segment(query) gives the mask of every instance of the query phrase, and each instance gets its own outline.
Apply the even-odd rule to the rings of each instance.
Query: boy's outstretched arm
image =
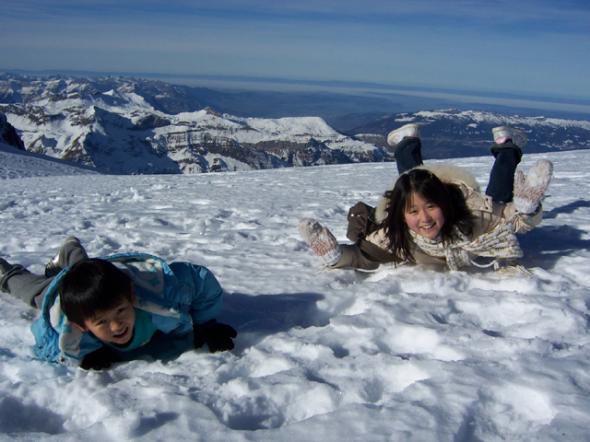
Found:
[[[211,352],[230,350],[234,348],[233,340],[237,335],[237,331],[229,325],[217,322],[216,318],[221,310],[224,291],[217,279],[210,270],[206,267],[184,262],[176,262],[169,265],[182,284],[182,290],[190,301],[190,312],[193,322],[193,329],[194,347],[199,348],[206,344]]]

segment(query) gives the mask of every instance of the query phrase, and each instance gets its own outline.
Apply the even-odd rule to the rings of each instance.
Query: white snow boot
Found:
[[[387,144],[392,147],[394,147],[401,142],[404,137],[419,137],[419,125],[415,123],[411,123],[403,126],[390,132],[387,137]]]
[[[510,139],[514,144],[522,149],[527,144],[528,138],[525,132],[519,129],[506,126],[500,126],[492,129],[492,133],[495,144],[499,145],[503,144]]]

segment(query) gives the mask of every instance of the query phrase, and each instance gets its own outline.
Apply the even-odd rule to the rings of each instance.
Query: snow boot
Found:
[[[14,266],[9,263],[4,259],[0,257],[0,291],[4,291],[4,281],[5,277],[8,273]]]
[[[401,142],[404,137],[419,137],[419,125],[415,123],[410,123],[400,127],[390,132],[387,137],[387,144],[392,147],[394,147]]]
[[[0,259],[0,280],[4,277],[13,266],[6,261],[5,259],[1,258]]]
[[[492,133],[495,145],[501,145],[505,143],[509,140],[512,140],[513,144],[517,146],[522,149],[526,144],[528,140],[527,136],[525,132],[519,129],[506,126],[500,126],[492,129]]]
[[[70,245],[77,246],[83,250],[78,238],[74,236],[70,236],[65,239],[60,248],[57,254],[46,264],[45,269],[45,275],[47,278],[55,276],[65,267],[67,263],[65,254],[66,252],[66,246]]]

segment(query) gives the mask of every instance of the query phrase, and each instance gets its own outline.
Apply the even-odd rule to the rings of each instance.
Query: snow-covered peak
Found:
[[[564,128],[571,127],[576,127],[585,129],[590,131],[590,121],[584,120],[577,120],[554,118],[549,118],[542,116],[533,116],[503,115],[498,113],[469,110],[465,111],[443,110],[437,110],[435,111],[420,111],[413,114],[405,114],[397,120],[401,122],[414,121],[416,117],[434,121],[442,119],[450,119],[468,121],[479,123],[488,123],[497,125],[520,126],[529,126],[533,127],[546,126],[560,127]]]
[[[16,103],[4,106],[10,121],[19,129],[29,150],[62,158],[68,158],[109,173],[191,173],[214,170],[230,170],[348,162],[384,160],[389,154],[380,147],[338,133],[319,117],[294,117],[271,119],[238,117],[206,107],[197,111],[169,114],[155,108],[152,103],[155,97],[147,98],[139,93],[142,86],[129,80],[108,79],[98,82],[53,79],[45,82],[41,81],[22,82],[20,90],[26,97],[26,103]]]
[[[286,117],[282,118],[276,119],[245,118],[246,124],[256,130],[268,133],[275,137],[287,139],[291,138],[306,137],[312,136],[321,138],[338,136],[339,134],[332,128],[320,117]]]
[[[438,158],[488,154],[492,127],[500,125],[518,126],[525,130],[529,138],[528,150],[539,152],[543,151],[590,148],[590,122],[586,121],[512,115],[475,111],[438,110],[388,115],[357,127],[349,133],[363,134],[354,137],[338,132],[318,116],[263,118],[238,116],[208,107],[207,102],[185,106],[193,95],[190,89],[158,82],[110,77],[95,79],[59,77],[47,79],[5,76],[0,76],[0,110],[4,110],[10,122],[18,130],[28,150],[77,161],[110,173],[191,173],[215,170],[229,170],[393,160],[393,153],[385,141],[386,133],[404,123],[414,121],[422,124],[426,158]],[[163,108],[188,108],[192,110],[179,112],[167,112]]]

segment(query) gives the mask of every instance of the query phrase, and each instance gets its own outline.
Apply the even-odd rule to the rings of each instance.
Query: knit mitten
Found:
[[[544,196],[552,177],[553,169],[553,165],[551,161],[547,160],[538,160],[531,168],[526,176],[521,170],[517,170],[514,181],[513,202],[514,206],[520,213],[531,214],[535,212]]]
[[[339,261],[342,255],[341,249],[335,237],[327,228],[323,226],[316,220],[309,218],[305,218],[299,221],[299,231],[303,239],[310,247],[315,255],[321,258],[324,263],[328,266],[333,266]]]

